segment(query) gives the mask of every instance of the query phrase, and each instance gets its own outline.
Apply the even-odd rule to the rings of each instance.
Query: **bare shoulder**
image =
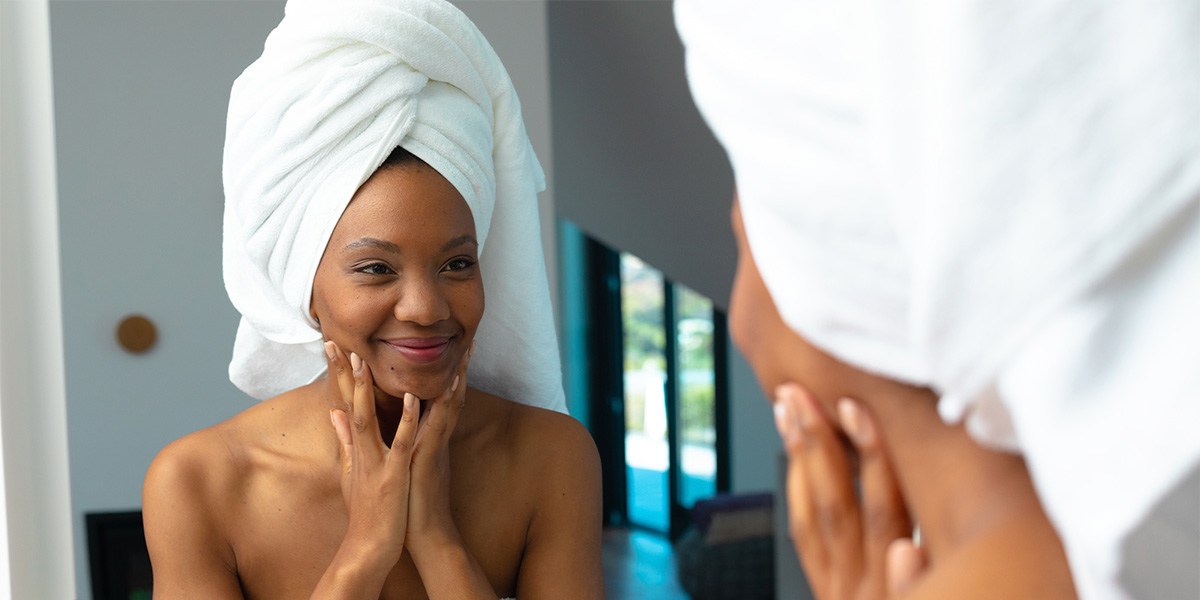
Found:
[[[153,460],[147,472],[143,489],[143,502],[149,510],[164,502],[172,504],[201,502],[214,496],[230,476],[238,472],[231,463],[232,456],[222,432],[224,423],[185,436],[165,446]]]
[[[237,598],[236,558],[227,536],[228,503],[238,485],[239,470],[226,438],[227,422],[188,435],[169,444],[158,453],[147,471],[142,490],[142,508],[147,544],[155,576],[155,598],[188,597],[201,589],[214,598]]]
[[[482,435],[466,434],[476,440],[477,450],[492,453],[501,448],[511,468],[510,475],[522,481],[511,482],[539,486],[539,482],[554,481],[560,475],[575,477],[599,476],[599,459],[595,444],[589,432],[578,420],[566,414],[505,399],[473,388],[468,398],[471,411],[470,424],[466,427]],[[460,429],[466,423],[460,421]]]
[[[602,599],[604,586],[601,565],[601,533],[602,515],[601,466],[596,446],[588,430],[575,418],[562,413],[510,402],[507,418],[503,419],[517,467],[510,488],[526,490],[531,498],[532,516],[527,529],[518,582],[517,597],[577,598]]]
[[[155,580],[155,598],[185,597],[240,598],[237,558],[232,541],[238,526],[239,502],[244,502],[248,483],[254,472],[251,463],[256,450],[254,440],[262,438],[261,432],[289,411],[282,408],[290,404],[275,400],[257,404],[221,423],[185,436],[169,444],[158,453],[148,469],[143,486],[143,519]]]
[[[292,418],[298,404],[292,396],[294,392],[256,404],[222,422],[187,435],[165,446],[153,460],[147,472],[143,490],[145,502],[178,497],[178,501],[215,503],[230,498],[230,494],[249,473],[248,467],[264,431],[279,427],[279,423]]]
[[[153,460],[147,472],[144,491],[149,493],[169,495],[182,489],[190,493],[198,492],[219,484],[224,479],[239,472],[235,464],[238,454],[232,440],[241,437],[238,432],[252,425],[255,420],[252,416],[257,407],[251,407],[228,420],[187,435],[172,442],[162,449]]]
[[[601,466],[598,451],[589,431],[576,419],[567,414],[500,399],[507,408],[505,417],[499,420],[503,425],[503,434],[513,462],[510,485],[530,491],[540,514],[547,510],[559,510],[564,500],[582,515],[582,505],[590,505],[595,499],[597,515],[601,493]]]
[[[509,428],[513,444],[519,454],[541,468],[552,467],[569,470],[586,475],[594,465],[598,473],[599,465],[598,453],[594,441],[586,428],[572,416],[555,411],[513,402]]]

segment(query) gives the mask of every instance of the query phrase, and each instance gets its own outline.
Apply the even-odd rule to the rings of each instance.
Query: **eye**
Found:
[[[373,262],[355,268],[354,271],[360,273],[371,275],[390,275],[395,273],[387,264],[380,262]]]
[[[445,271],[455,272],[456,271],[463,271],[469,269],[475,265],[476,261],[466,257],[457,257],[447,262],[443,269]]]

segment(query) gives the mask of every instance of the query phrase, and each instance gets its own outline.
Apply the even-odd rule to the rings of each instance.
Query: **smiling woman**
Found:
[[[484,289],[478,261],[474,224],[469,207],[453,185],[422,161],[403,149],[396,149],[380,169],[360,188],[334,230],[315,277],[311,314],[328,340],[336,341],[346,352],[353,351],[376,369],[376,385],[396,398],[409,391],[420,398],[432,398],[451,385],[454,367],[463,359],[484,313]]]
[[[536,193],[543,185],[510,80],[489,44],[461,12],[439,0],[400,0],[366,3],[293,0],[260,57],[233,86],[226,141],[224,263],[227,292],[242,316],[229,373],[235,384],[265,402],[167,446],[150,466],[143,493],[146,534],[154,570],[155,598],[392,598],[601,597],[599,464],[591,438],[579,423],[566,416],[536,216]]]

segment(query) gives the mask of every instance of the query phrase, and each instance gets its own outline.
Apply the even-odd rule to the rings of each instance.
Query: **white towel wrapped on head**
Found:
[[[468,378],[472,385],[515,401],[566,411],[540,233],[536,194],[544,188],[544,176],[528,139],[513,84],[495,52],[472,22],[456,8],[441,0],[288,0],[283,20],[267,39],[262,55],[236,79],[231,93],[223,167],[226,199],[223,251],[224,281],[232,303],[242,314],[230,368],[231,381],[254,398],[268,398],[312,381],[326,369],[321,334],[309,313],[313,279],[331,232],[354,193],[398,145],[418,156],[451,182],[468,203],[475,221],[487,307],[478,329]]]

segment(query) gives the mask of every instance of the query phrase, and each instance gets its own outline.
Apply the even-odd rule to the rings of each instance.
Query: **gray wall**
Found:
[[[557,209],[560,217],[570,220],[601,241],[639,256],[663,271],[670,278],[683,283],[725,306],[735,263],[734,244],[728,221],[734,181],[725,154],[700,118],[687,88],[682,51],[669,2],[612,2],[600,0],[548,3]]]
[[[220,163],[228,88],[234,77],[260,51],[262,39],[282,13],[280,3],[138,2],[52,2],[51,7],[67,365],[74,469],[109,478],[101,497],[128,498],[127,492],[115,492],[127,479],[137,488],[147,459],[113,432],[136,432],[156,448],[194,428],[194,423],[214,422],[244,407],[248,401],[227,380],[225,369],[237,317],[224,295],[220,269],[221,186]],[[117,322],[128,313],[144,313],[159,325],[158,347],[143,356],[128,355],[117,346],[113,334]]]
[[[702,120],[687,89],[681,44],[676,32],[670,2],[614,2],[598,0],[548,3],[556,202],[558,215],[610,246],[638,255],[673,279],[695,289],[724,308],[727,304],[737,254],[728,219],[734,182],[726,155]],[[780,447],[763,394],[744,359],[732,348],[730,354],[732,484],[735,491],[770,490],[775,486],[774,457]]]
[[[233,415],[251,402],[230,384],[225,372],[238,316],[225,298],[220,271],[220,234],[223,203],[220,167],[228,89],[234,78],[261,50],[262,40],[282,15],[281,2],[51,2],[51,25],[59,183],[64,336],[72,497],[76,531],[76,566],[79,597],[91,597],[83,516],[86,512],[138,509],[142,477],[153,455],[169,441]],[[159,341],[149,353],[137,356],[122,351],[113,337],[117,322],[128,313],[143,313],[158,325]]]

